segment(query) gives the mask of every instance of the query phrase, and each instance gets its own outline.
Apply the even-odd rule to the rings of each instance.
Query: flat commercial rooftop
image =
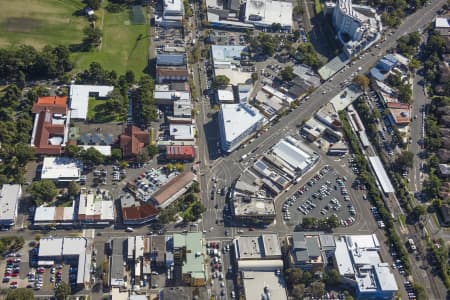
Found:
[[[392,193],[396,192],[387,174],[379,157],[377,156],[372,156],[368,158],[371,165],[375,172],[375,174],[382,188],[384,193]]]
[[[170,132],[170,136],[171,136],[173,140],[194,140],[195,138],[195,129],[194,125],[190,124],[170,124],[169,128]]]
[[[362,91],[352,86],[348,86],[350,87],[347,87],[341,92],[331,99],[330,103],[332,104],[336,112],[337,112],[344,109],[359,97],[362,93]]]
[[[319,69],[318,72],[320,76],[323,80],[327,80],[328,79],[344,67],[350,60],[344,55],[346,54],[341,54],[335,57],[326,64]]]
[[[264,121],[264,116],[259,113],[257,109],[249,105],[242,103],[238,104],[222,104],[221,107],[220,113],[222,117],[225,136],[225,140],[229,141],[233,141],[238,137],[243,134],[251,128]]]
[[[236,217],[255,216],[275,216],[275,208],[273,199],[269,198],[268,199],[264,198],[253,197],[247,196],[240,196],[234,195],[233,201],[234,213]]]
[[[283,27],[292,27],[293,19],[292,21],[293,6],[292,2],[277,1],[267,0],[249,0],[246,2],[245,13],[245,20],[246,22],[255,24],[257,26],[269,27],[275,23],[279,23]]]
[[[5,223],[3,222],[7,222],[11,225],[14,224],[17,215],[17,211],[19,200],[22,195],[22,190],[21,185],[17,184],[4,184],[1,191],[0,198],[0,222]]]
[[[216,76],[222,75],[227,76],[230,80],[230,84],[233,85],[246,84],[250,82],[251,82],[251,74],[253,74],[249,72],[245,72],[238,69],[226,68],[216,68],[214,72]]]
[[[236,253],[237,258],[240,260],[251,259],[249,260],[259,259],[267,257],[271,258],[276,257],[281,258],[281,249],[279,243],[277,234],[264,234],[260,236],[241,236],[235,239]]]
[[[88,101],[90,96],[94,96],[103,98],[108,96],[112,92],[114,88],[113,86],[91,85],[70,85],[70,100],[71,118],[76,119],[80,119],[84,120],[87,118],[88,106]]]
[[[48,179],[53,180],[66,181],[79,180],[81,171],[81,162],[70,158],[62,157],[45,157],[43,161],[42,169],[41,174],[41,179]]]
[[[251,272],[247,271],[242,273],[242,277],[245,294],[245,299],[268,299],[287,300],[286,286],[284,280],[282,276],[278,276],[273,272]]]
[[[211,47],[212,57],[214,64],[216,64],[222,62],[227,62],[240,61],[241,55],[241,54],[246,47],[245,46],[223,45],[212,45]]]

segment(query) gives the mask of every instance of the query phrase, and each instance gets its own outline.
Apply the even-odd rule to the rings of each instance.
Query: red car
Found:
[[[8,259],[7,262],[12,264],[13,262],[14,264],[14,259]]]
[[[14,281],[9,284],[13,285],[17,285],[18,284],[17,281]]]
[[[254,229],[255,228],[251,227],[250,226],[249,231],[254,231]]]
[[[18,273],[14,273],[10,275],[13,277],[17,277],[18,275]]]

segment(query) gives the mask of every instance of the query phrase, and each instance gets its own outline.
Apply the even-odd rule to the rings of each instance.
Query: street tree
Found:
[[[296,284],[292,289],[292,295],[294,298],[295,299],[303,299],[305,290],[305,285],[303,284]]]
[[[353,79],[353,83],[354,83],[359,86],[359,87],[365,91],[368,89],[370,82],[369,78],[366,75],[362,74],[357,74]]]
[[[287,66],[280,72],[281,78],[285,81],[291,81],[294,77],[293,69],[292,66]]]
[[[176,163],[175,166],[175,170],[176,168],[177,172],[183,172],[185,168],[183,164],[181,163]]]
[[[228,86],[230,82],[230,80],[227,76],[223,75],[217,75],[214,80],[212,86],[213,84],[214,89],[220,89],[224,88]]]
[[[411,168],[413,167],[414,155],[411,151],[405,150],[403,151],[402,151],[400,155],[399,154],[396,160],[395,159],[395,164],[397,168]]]
[[[325,292],[325,285],[323,282],[319,281],[314,281],[311,285],[311,291],[314,296],[318,298],[322,297]]]
[[[120,148],[115,148],[111,150],[111,160],[114,161],[120,161],[122,158],[122,152]]]
[[[6,296],[5,300],[32,300],[34,299],[34,295],[32,290],[24,288],[20,288],[16,289],[9,289],[6,295]]]
[[[152,158],[158,154],[159,152],[158,147],[154,144],[149,144],[147,147],[148,153],[151,158]]]
[[[69,285],[65,282],[63,281],[62,280],[57,288],[55,288],[55,298],[58,300],[64,300],[68,299],[68,298],[71,293],[71,289]]]

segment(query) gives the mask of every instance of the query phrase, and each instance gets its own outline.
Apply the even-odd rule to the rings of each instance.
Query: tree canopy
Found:
[[[54,182],[50,180],[44,179],[45,180],[36,181],[32,183],[29,187],[28,191],[32,196],[36,203],[48,202],[51,201],[58,193],[56,186]]]
[[[230,82],[230,80],[227,76],[223,75],[220,75],[216,76],[213,82],[213,87],[216,89],[220,89],[224,88],[228,86]]]
[[[281,70],[280,74],[282,79],[285,81],[291,81],[294,77],[293,69],[292,66],[286,66],[285,68]]]
[[[9,289],[6,296],[5,300],[33,300],[34,298],[34,294],[32,290],[24,288],[19,288],[17,289]]]
[[[366,91],[368,89],[370,82],[369,78],[366,75],[362,74],[357,74],[353,79],[353,83],[354,83],[359,86],[362,90]]]
[[[55,288],[55,298],[58,300],[66,300],[69,296],[71,293],[71,289],[69,285],[65,282],[63,281],[62,280],[57,288]]]

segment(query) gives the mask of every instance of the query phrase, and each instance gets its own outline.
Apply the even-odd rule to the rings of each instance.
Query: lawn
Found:
[[[97,106],[105,103],[105,100],[99,100],[94,97],[90,97],[88,101],[88,107],[87,120],[94,120],[96,119],[96,115],[98,110]]]
[[[88,103],[88,107],[87,120],[91,122],[99,123],[114,122],[119,122],[123,121],[123,116],[119,115],[116,113],[105,112],[106,106],[105,107],[106,103],[108,100],[101,100],[97,99],[94,97],[90,97]]]
[[[119,75],[124,73],[128,70],[132,70],[139,78],[147,66],[148,62],[148,49],[149,45],[148,30],[148,24],[133,25],[131,22],[131,10],[125,10],[119,13],[110,13],[101,8],[97,13],[98,17],[97,26],[102,29],[103,33],[102,43],[100,48],[89,52],[74,53],[73,56],[77,71],[85,70],[91,62],[95,61],[99,63],[107,70],[115,70]]]
[[[67,45],[80,43],[83,37],[83,28],[88,24],[87,19],[78,13],[84,6],[81,0],[22,0],[20,1],[0,1],[0,47],[15,46],[21,44],[26,44],[31,45],[37,48],[41,48],[46,45],[55,45],[62,44]]]
[[[62,45],[80,44],[84,37],[83,30],[89,23],[82,10],[85,6],[81,0],[30,0],[12,1],[0,0],[0,47],[16,46],[22,44],[30,45],[40,49],[46,45]],[[71,54],[75,67],[75,71],[81,71],[87,68],[91,62],[99,62],[106,70],[114,70],[120,75],[132,69],[139,78],[148,64],[148,48],[149,44],[148,31],[148,22],[144,13],[138,9],[133,10],[136,14],[141,13],[135,18],[145,22],[145,24],[133,25],[131,21],[132,9],[115,14],[110,13],[103,9],[96,11],[98,19],[96,24],[103,32],[102,44],[100,48],[89,52],[79,52]],[[103,2],[104,7],[109,2],[105,0]]]

